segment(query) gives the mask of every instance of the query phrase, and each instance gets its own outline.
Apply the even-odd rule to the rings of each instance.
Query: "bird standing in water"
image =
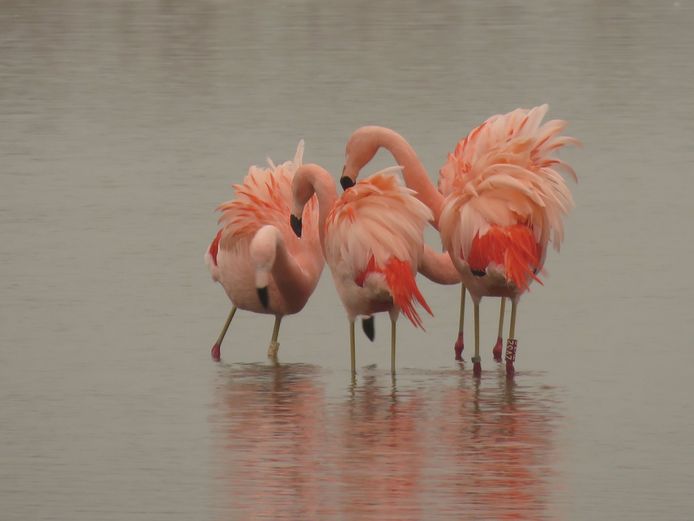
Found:
[[[432,184],[426,170],[411,145],[400,134],[386,127],[374,126],[364,126],[353,132],[347,142],[345,150],[345,164],[340,182],[345,189],[353,185],[362,169],[375,155],[379,148],[384,148],[392,154],[397,163],[403,167],[403,176],[407,186],[413,189],[417,198],[431,209],[434,217],[431,224],[439,231],[439,218],[444,199],[448,195],[447,184],[442,185],[440,180],[438,191]],[[461,293],[458,332],[454,347],[455,359],[461,362],[464,346],[464,326],[466,291],[465,285],[461,284]],[[502,297],[499,318],[499,326],[497,339],[493,349],[494,358],[500,362],[502,355],[502,333],[505,305],[505,300]],[[430,276],[423,270],[423,274],[435,282],[443,284],[454,284],[460,282],[460,278]],[[445,261],[439,260],[435,272],[441,273],[456,269],[447,255]]]
[[[313,197],[306,203],[304,240],[298,240],[289,224],[291,201],[291,184],[297,168],[301,166],[304,146],[301,140],[293,160],[277,165],[268,159],[268,168],[251,166],[243,182],[235,186],[236,198],[219,206],[221,213],[219,220],[220,228],[205,254],[205,259],[213,279],[221,284],[232,303],[231,312],[211,352],[212,358],[219,361],[221,344],[237,308],[255,312],[275,315],[275,320],[271,341],[268,350],[268,357],[276,357],[279,348],[278,337],[282,316],[298,313],[305,305],[317,285],[324,263],[319,239],[317,202]]]
[[[493,116],[460,141],[440,172],[438,191],[434,188],[411,147],[395,132],[379,127],[365,127],[355,132],[348,143],[344,175],[351,181],[386,141],[397,161],[404,166],[403,176],[408,186],[416,190],[432,209],[443,243],[473,300],[475,323],[475,355],[472,360],[475,375],[481,375],[481,360],[479,354],[479,302],[483,296],[507,297],[512,301],[511,319],[505,357],[507,375],[513,376],[517,343],[515,332],[517,305],[521,295],[528,289],[530,282],[539,279],[550,241],[558,249],[563,237],[563,218],[573,206],[572,197],[560,172],[567,173],[576,179],[573,169],[555,156],[556,151],[568,144],[578,144],[574,138],[560,135],[566,125],[564,121],[554,120],[541,124],[548,107],[544,105],[529,110],[517,109],[507,114]]]
[[[395,373],[396,323],[400,311],[417,327],[422,327],[422,321],[414,305],[418,302],[427,312],[432,313],[415,282],[415,276],[426,255],[424,247],[423,231],[432,216],[430,210],[413,196],[413,191],[400,184],[392,169],[386,169],[358,183],[338,198],[335,183],[328,172],[318,165],[308,164],[299,168],[292,183],[293,199],[291,224],[297,236],[303,237],[306,214],[305,205],[316,194],[318,201],[320,238],[326,262],[330,268],[334,282],[349,319],[351,370],[355,374],[355,345],[354,324],[357,316],[366,316],[361,323],[365,333],[372,341],[375,333],[373,313],[388,311],[391,322],[391,372]]]
[[[570,166],[555,156],[556,151],[569,144],[579,144],[575,138],[560,135],[566,126],[566,121],[554,120],[542,123],[549,106],[543,105],[529,110],[517,109],[506,114],[492,116],[460,141],[441,172],[442,183],[449,184],[449,194],[444,202],[440,216],[440,226],[443,243],[449,253],[473,299],[475,322],[475,374],[481,373],[479,353],[479,301],[484,296],[508,297],[512,304],[510,324],[505,356],[507,376],[513,376],[517,345],[515,334],[517,303],[534,279],[541,283],[538,275],[543,269],[548,246],[551,242],[557,251],[563,239],[563,218],[574,205],[571,194],[560,172],[568,174],[576,181],[576,174]]]

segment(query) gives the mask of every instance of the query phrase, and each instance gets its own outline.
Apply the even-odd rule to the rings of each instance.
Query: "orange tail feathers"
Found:
[[[506,276],[521,291],[527,290],[531,278],[542,284],[541,280],[535,274],[540,267],[540,248],[535,239],[532,231],[528,226],[521,224],[506,227],[492,226],[484,236],[476,236],[473,241],[468,263],[472,270],[484,270],[493,263],[504,268]]]
[[[355,278],[355,283],[360,286],[363,286],[366,276],[370,273],[380,273],[384,275],[386,283],[390,290],[394,302],[414,325],[424,330],[422,320],[414,307],[415,299],[433,317],[433,313],[418,288],[410,266],[407,262],[392,257],[387,263],[385,268],[382,268],[377,265],[372,255],[367,265],[366,269]]]
[[[415,299],[429,314],[433,316],[432,312],[417,286],[410,264],[395,258],[391,258],[388,262],[383,272],[392,295],[394,303],[400,308],[405,316],[416,326],[424,330],[421,318],[414,307]]]

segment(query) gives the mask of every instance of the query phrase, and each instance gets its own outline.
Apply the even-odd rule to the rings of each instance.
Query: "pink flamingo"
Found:
[[[577,179],[572,167],[553,156],[557,150],[568,144],[578,144],[577,140],[560,134],[567,124],[562,120],[554,120],[541,124],[548,107],[544,105],[529,110],[518,109],[504,115],[494,115],[460,141],[440,172],[439,193],[434,188],[415,154],[402,137],[392,131],[378,127],[365,127],[356,131],[348,141],[344,174],[348,185],[381,145],[391,150],[397,161],[404,166],[403,175],[407,184],[419,192],[419,197],[431,207],[441,233],[442,241],[474,302],[475,338],[474,375],[481,375],[481,360],[479,354],[479,302],[483,296],[509,297],[512,303],[511,318],[505,358],[507,376],[513,376],[517,341],[515,334],[517,305],[520,297],[543,268],[547,247],[551,241],[557,250],[563,237],[562,217],[574,206],[571,195],[559,172],[563,171]]]
[[[423,231],[432,216],[431,211],[413,196],[413,192],[399,183],[391,168],[377,173],[367,180],[362,180],[338,199],[335,184],[328,172],[318,165],[302,165],[295,174],[292,187],[294,201],[291,214],[291,224],[297,236],[302,236],[306,218],[304,207],[314,194],[318,198],[320,239],[325,259],[331,271],[338,293],[347,312],[350,326],[351,373],[355,374],[355,350],[354,323],[357,316],[366,316],[362,323],[365,334],[373,341],[374,335],[374,313],[388,311],[391,322],[391,372],[395,373],[396,323],[400,310],[416,327],[422,327],[422,321],[414,306],[416,301],[431,315],[430,309],[416,285],[415,276],[420,266],[428,264],[430,268],[439,261],[424,249]]]
[[[384,148],[392,154],[397,163],[403,167],[403,176],[407,185],[415,191],[418,198],[432,210],[434,217],[432,224],[439,231],[439,217],[448,186],[439,182],[439,191],[432,184],[426,170],[409,143],[398,133],[388,128],[376,126],[367,126],[357,129],[350,137],[346,146],[346,158],[340,183],[344,190],[352,187],[361,169],[374,157],[379,148]],[[461,362],[464,348],[464,326],[466,291],[465,285],[461,283],[461,291],[458,335],[454,345],[455,359]],[[452,266],[450,258],[436,262],[436,266],[423,274],[437,283],[452,284],[460,281],[444,274],[449,272]],[[496,361],[501,362],[502,356],[502,333],[505,309],[505,299],[501,298],[497,339],[493,349],[493,355]]]
[[[294,159],[277,166],[268,158],[269,168],[251,167],[243,183],[234,186],[236,198],[220,205],[218,209],[222,214],[219,220],[220,228],[204,256],[213,279],[221,284],[232,303],[232,309],[222,330],[211,351],[212,359],[220,360],[221,343],[238,308],[255,312],[275,315],[275,322],[267,356],[275,358],[279,349],[278,336],[282,316],[298,313],[305,305],[317,285],[324,263],[318,232],[318,209],[315,198],[308,201],[305,219],[305,241],[297,239],[288,224],[291,200],[291,184],[297,168],[301,165],[304,145],[302,140],[298,146]]]

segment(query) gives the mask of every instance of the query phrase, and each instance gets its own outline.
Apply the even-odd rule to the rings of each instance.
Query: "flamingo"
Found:
[[[318,199],[320,240],[325,258],[349,320],[351,371],[355,375],[355,321],[358,316],[365,316],[362,322],[363,329],[370,341],[374,339],[374,313],[388,311],[391,322],[391,373],[395,374],[396,324],[400,311],[417,327],[422,328],[422,320],[414,306],[417,302],[431,315],[430,309],[415,282],[415,276],[420,266],[434,261],[424,250],[423,231],[432,216],[431,211],[413,196],[413,191],[401,185],[394,171],[400,167],[383,170],[362,181],[338,198],[335,183],[328,172],[317,164],[307,164],[298,169],[292,182],[293,202],[291,214],[291,224],[297,236],[303,236],[306,216],[305,206],[315,194]]]
[[[416,197],[432,210],[434,218],[431,224],[439,231],[439,219],[444,199],[448,192],[448,185],[440,182],[438,191],[432,184],[426,170],[410,144],[400,134],[386,127],[372,126],[365,126],[355,130],[348,140],[345,151],[345,164],[340,181],[341,185],[345,190],[351,187],[357,178],[361,169],[374,157],[379,148],[384,148],[392,154],[397,163],[403,167],[403,176],[407,185],[416,192]],[[464,327],[466,288],[462,283],[461,288],[458,334],[454,346],[455,359],[461,362],[464,348]],[[452,266],[450,259],[444,261],[439,258],[435,268],[422,273],[428,278],[438,283],[449,284],[457,283],[460,279],[454,279],[449,275],[436,277],[437,274],[448,273]],[[495,361],[502,362],[502,333],[505,309],[505,300],[502,296],[500,306],[499,321],[497,339],[492,351]]]
[[[481,376],[481,359],[479,355],[479,302],[483,296],[507,297],[511,300],[512,308],[505,358],[507,376],[513,377],[517,343],[515,328],[518,301],[534,279],[541,283],[538,275],[543,269],[547,248],[551,241],[557,251],[563,238],[563,218],[573,206],[573,200],[561,173],[566,173],[577,180],[574,170],[553,154],[567,144],[578,144],[577,139],[560,135],[566,125],[566,121],[554,120],[541,124],[549,106],[543,105],[529,110],[517,109],[506,114],[492,116],[459,142],[440,172],[438,193],[434,188],[409,145],[395,132],[378,127],[367,127],[357,130],[348,143],[344,174],[348,185],[384,142],[388,143],[396,159],[404,166],[403,175],[408,186],[418,190],[421,199],[428,201],[440,230],[442,241],[472,298],[474,305],[475,336],[474,375]]]
[[[212,348],[211,357],[219,362],[222,341],[238,308],[254,312],[275,315],[275,320],[268,352],[269,357],[276,358],[279,348],[278,337],[282,316],[298,313],[303,308],[316,287],[324,265],[318,234],[318,208],[314,197],[307,202],[305,216],[305,239],[301,241],[295,237],[288,223],[291,203],[291,184],[296,170],[302,163],[304,143],[300,141],[293,160],[277,165],[268,158],[269,167],[251,166],[243,182],[234,186],[236,198],[220,205],[221,216],[219,220],[220,228],[204,256],[213,280],[221,284],[232,303],[232,308],[219,336]]]

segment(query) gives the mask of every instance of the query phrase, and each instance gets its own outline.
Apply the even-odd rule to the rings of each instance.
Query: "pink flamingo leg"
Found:
[[[464,333],[463,335],[464,324],[465,302],[466,290],[465,286],[461,284],[461,301],[460,308],[459,329],[459,333],[456,341],[454,346],[455,356],[455,361],[463,361],[462,354],[464,348]]]
[[[454,346],[455,356],[455,361],[463,361],[462,354],[464,348],[464,344],[463,331],[461,330],[458,335],[457,339]]]
[[[494,359],[497,363],[502,361],[503,346],[503,340],[501,336],[499,336],[493,348],[493,355]]]
[[[508,377],[514,377],[515,371],[514,364],[517,346],[517,340],[510,337],[507,341],[505,358],[506,364],[506,373]]]
[[[479,352],[479,303],[474,301],[474,311],[475,333],[475,354],[472,359],[473,363],[473,375],[476,377],[481,377],[481,358]]]
[[[216,342],[213,346],[211,352],[211,357],[215,362],[219,362],[221,358],[221,344],[232,320],[235,314],[238,307],[235,304],[232,308],[223,328]]]
[[[512,307],[509,331],[509,337],[507,341],[505,358],[506,364],[506,373],[508,378],[512,378],[515,374],[515,369],[514,364],[516,356],[517,344],[517,339],[515,339],[515,329],[517,300],[512,300]]]
[[[501,362],[502,358],[503,344],[502,332],[503,328],[505,308],[505,298],[501,297],[499,320],[498,335],[496,343],[493,349],[493,355],[496,362]]]

